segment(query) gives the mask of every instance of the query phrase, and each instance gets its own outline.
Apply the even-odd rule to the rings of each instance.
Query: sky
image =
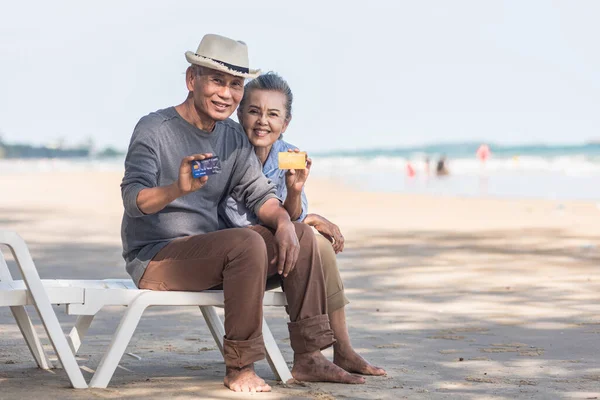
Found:
[[[251,68],[277,72],[287,80],[294,93],[294,114],[285,139],[308,151],[323,151],[402,147],[442,142],[481,141],[508,144],[533,143],[578,143],[600,139],[600,29],[600,2],[592,0],[436,1],[379,1],[351,2],[301,1],[296,5],[281,1],[122,1],[0,1],[0,136],[8,143],[52,144],[60,140],[73,146],[92,139],[97,147],[111,146],[125,150],[137,120],[152,111],[181,103],[187,95],[184,79],[186,50],[195,51],[204,33],[217,33],[248,43]]]

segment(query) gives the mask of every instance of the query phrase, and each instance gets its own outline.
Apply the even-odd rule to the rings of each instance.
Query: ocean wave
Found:
[[[515,157],[495,157],[488,161],[484,167],[474,157],[464,158],[449,158],[448,165],[451,175],[440,179],[434,179],[435,159],[431,159],[428,175],[425,170],[424,154],[415,152],[406,157],[396,156],[312,156],[314,161],[311,176],[326,178],[347,183],[360,190],[368,190],[439,195],[467,196],[526,197],[557,199],[600,200],[600,190],[597,184],[600,177],[600,160],[584,155],[562,155],[554,157],[529,156]],[[0,160],[0,175],[8,173],[25,173],[103,171],[123,172],[123,158],[109,159],[50,159]],[[416,177],[409,177],[406,172],[409,161],[416,173]]]
[[[446,164],[452,175],[478,175],[482,173],[506,172],[510,173],[529,172],[559,174],[571,176],[600,174],[600,158],[583,155],[563,155],[554,157],[529,156],[511,157],[493,157],[484,164],[474,157],[466,158],[448,158]],[[313,156],[313,172],[322,173],[347,171],[351,173],[360,172],[406,172],[408,162],[418,175],[426,172],[425,156],[421,153],[413,153],[406,157],[398,156]],[[123,157],[112,159],[10,159],[0,160],[0,172],[45,172],[94,170],[92,171],[122,171],[124,163]],[[429,172],[434,173],[437,159],[431,158],[429,164]]]
[[[570,155],[551,157],[527,156],[500,158],[491,158],[484,164],[474,157],[468,158],[447,159],[446,164],[452,174],[461,175],[477,175],[483,172],[491,173],[496,172],[523,172],[556,173],[567,175],[591,175],[600,174],[600,159],[583,155]],[[404,173],[409,163],[417,173],[426,173],[425,157],[414,154],[408,157],[392,156],[362,157],[358,156],[319,156],[313,157],[313,171],[324,173],[341,169],[349,169],[357,171],[376,170],[383,172],[390,172],[395,171]],[[431,159],[429,163],[429,171],[434,172],[437,159]]]

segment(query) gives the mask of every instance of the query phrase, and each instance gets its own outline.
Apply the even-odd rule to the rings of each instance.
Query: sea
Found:
[[[477,197],[533,198],[600,201],[600,142],[577,145],[500,145],[488,144],[491,151],[491,157],[483,162],[475,156],[481,143],[453,143],[411,147],[323,153],[314,155],[315,163],[312,174],[343,181],[363,190]],[[438,177],[435,170],[437,162],[441,157],[445,158],[449,175]]]
[[[457,196],[511,198],[539,198],[559,200],[583,200],[600,201],[600,142],[574,145],[509,145],[489,144],[492,156],[483,163],[475,156],[480,143],[468,142],[409,147],[344,151],[310,152],[309,156],[314,160],[311,175],[335,180],[351,186],[357,190]],[[29,172],[38,174],[48,171],[92,170],[97,171],[123,171],[123,156],[109,159],[56,159],[0,160],[0,174],[11,172]],[[435,171],[439,158],[444,156],[449,175],[438,177]]]

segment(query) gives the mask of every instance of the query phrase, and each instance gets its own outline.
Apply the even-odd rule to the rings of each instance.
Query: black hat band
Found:
[[[249,68],[238,66],[231,64],[218,60],[203,56],[196,53],[195,54],[195,55],[200,57],[207,58],[224,66],[232,70],[240,73],[249,74]]]

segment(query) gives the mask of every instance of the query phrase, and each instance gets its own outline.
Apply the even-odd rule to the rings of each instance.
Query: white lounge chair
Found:
[[[67,314],[79,316],[69,336],[69,340],[72,350],[76,353],[94,317],[103,306],[118,305],[127,305],[128,307],[111,341],[110,346],[100,362],[90,383],[90,387],[101,388],[107,387],[144,312],[150,306],[199,306],[219,350],[223,353],[223,338],[225,334],[223,323],[217,313],[215,307],[224,307],[223,291],[183,292],[173,292],[142,290],[137,289],[131,280],[107,280],[103,281],[91,281],[96,287],[86,287],[85,292],[85,302],[81,304],[71,304],[67,306]],[[262,330],[268,362],[277,379],[286,382],[292,378],[290,371],[264,318]],[[280,292],[269,291],[264,294],[263,306],[283,306],[287,304],[284,293]]]
[[[19,252],[27,255],[38,282],[36,289],[46,294],[50,311],[57,325],[58,322],[50,304],[66,304],[68,315],[78,315],[76,323],[67,338],[71,351],[67,352],[73,360],[94,317],[104,306],[119,305],[128,307],[106,353],[103,357],[90,383],[91,387],[105,388],[109,383],[145,309],[151,306],[199,306],[216,343],[223,353],[224,326],[216,311],[215,306],[224,307],[223,291],[185,292],[161,292],[138,289],[131,280],[40,280],[25,244],[22,239],[12,232],[0,231],[0,244],[7,244],[9,238],[12,243],[20,243],[17,248],[22,250],[14,252],[16,260],[23,258]],[[25,278],[25,284],[20,281],[13,281],[0,252],[0,305],[8,305],[17,309],[17,314],[13,311],[26,341],[36,361],[41,368],[49,368],[50,364],[41,347],[39,340],[23,307],[28,304],[33,304],[33,300],[25,286],[29,277]],[[269,364],[277,378],[285,382],[292,378],[288,367],[266,322],[263,319],[263,336]],[[286,306],[286,300],[283,292],[265,292],[264,306]],[[65,339],[62,331],[58,325],[59,330],[52,333]],[[69,377],[74,387],[87,387],[75,385],[70,373]],[[60,361],[65,365],[59,352],[55,346]],[[64,369],[69,373],[73,366]],[[64,354],[64,345],[59,350]],[[77,372],[81,377],[81,372],[77,368]]]
[[[5,245],[10,248],[24,281],[14,281],[0,252],[0,306],[9,306],[24,337],[38,365],[46,370],[52,366],[47,359],[34,328],[24,306],[30,304],[35,306],[48,337],[73,387],[82,389],[88,387],[76,361],[75,356],[71,351],[52,306],[52,302],[60,302],[83,301],[83,290],[66,290],[49,286],[45,288],[39,276],[25,242],[15,232],[0,231],[0,245]]]

